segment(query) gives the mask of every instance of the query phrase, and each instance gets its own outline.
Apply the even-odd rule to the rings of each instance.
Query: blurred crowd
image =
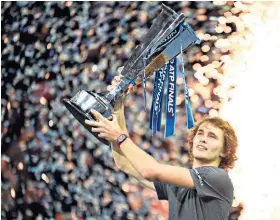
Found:
[[[161,2],[68,2],[1,2],[1,9],[1,81],[1,151],[1,219],[44,219],[162,219],[167,219],[168,203],[159,201],[155,193],[145,188],[116,168],[113,161],[110,147],[99,142],[74,119],[61,102],[62,98],[71,97],[80,89],[102,92],[111,82],[112,78],[120,73],[121,68],[129,58],[133,50],[150,27],[154,18],[160,13]],[[186,22],[192,27],[203,42],[199,45],[194,46],[183,54],[186,77],[196,122],[205,116],[217,116],[221,103],[221,98],[217,92],[222,71],[222,57],[230,53],[218,40],[227,38],[237,30],[234,22],[223,22],[222,18],[226,19],[239,13],[233,2],[222,3],[181,1],[164,3],[172,9],[187,16]],[[177,114],[176,135],[169,138],[163,138],[163,129],[152,138],[149,126],[150,107],[153,84],[153,76],[147,82],[147,109],[144,108],[143,86],[135,86],[133,92],[126,99],[125,104],[128,129],[135,143],[161,162],[180,165],[186,164],[188,160],[186,145],[186,117],[182,79],[178,78]]]

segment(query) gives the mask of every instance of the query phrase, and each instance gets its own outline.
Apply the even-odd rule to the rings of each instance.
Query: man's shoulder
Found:
[[[204,182],[206,182],[211,185],[222,186],[226,188],[228,189],[226,190],[233,190],[233,185],[230,177],[227,171],[221,168],[216,167],[212,166],[203,166],[201,167],[193,168],[198,176],[203,179]]]
[[[221,168],[212,166],[202,166],[200,167],[192,168],[192,171],[193,169],[195,173],[205,176],[210,176],[208,175],[215,176],[229,177],[228,172],[225,170]]]

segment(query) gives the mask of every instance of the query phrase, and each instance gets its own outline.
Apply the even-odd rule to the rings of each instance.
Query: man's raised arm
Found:
[[[194,187],[194,183],[189,169],[185,168],[167,165],[161,164],[159,163],[152,157],[133,143],[133,141],[128,137],[120,146],[121,151],[123,154],[141,176],[150,181],[156,181],[163,182],[189,188],[190,187]],[[86,121],[87,124],[93,126],[92,131],[94,132],[98,132],[100,137],[106,138],[109,142],[115,142],[120,135],[127,132],[123,131],[118,122],[116,114],[111,121],[105,118],[98,112],[92,109],[92,113],[98,121]]]
[[[116,144],[116,142],[111,142],[111,147],[112,153],[116,166],[121,170],[127,174],[137,179],[140,183],[154,191],[155,191],[155,188],[153,183],[145,179],[132,165],[129,161],[124,155],[120,149]],[[123,100],[120,100],[120,101],[116,103],[115,110],[115,115],[120,126],[123,131],[128,135],[128,131],[127,131],[125,118],[124,113],[124,107]]]

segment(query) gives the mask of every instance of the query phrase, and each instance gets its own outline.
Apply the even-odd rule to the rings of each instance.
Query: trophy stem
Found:
[[[137,85],[141,83],[143,79],[142,74],[143,76],[143,71],[141,71],[140,74],[136,75],[134,78],[130,79],[126,77],[128,75],[124,75],[121,80],[118,86],[117,86],[111,91],[105,95],[106,100],[113,105],[113,104],[118,98],[120,96],[128,90],[129,85],[135,82],[134,84]],[[168,62],[168,57],[167,57],[163,54],[161,54],[154,58],[150,64],[145,67],[145,72],[146,78],[149,78],[157,69],[161,67],[166,63]]]

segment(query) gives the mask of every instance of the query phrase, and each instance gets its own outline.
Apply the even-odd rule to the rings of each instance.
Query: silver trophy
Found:
[[[146,78],[152,75],[156,70],[160,68],[184,50],[193,44],[201,42],[199,40],[190,26],[183,23],[186,17],[182,14],[178,15],[175,11],[164,5],[162,5],[162,9],[159,15],[154,21],[150,29],[133,52],[130,58],[126,63],[121,73],[121,80],[118,86],[109,92],[101,93],[95,93],[91,91],[80,90],[79,92],[70,99],[64,99],[63,103],[75,118],[90,132],[100,141],[105,144],[109,144],[108,141],[103,138],[98,137],[98,133],[92,132],[90,126],[84,123],[86,119],[91,120],[95,120],[94,116],[90,113],[90,109],[94,109],[100,113],[105,117],[109,117],[114,112],[114,104],[117,99],[126,92],[130,84],[137,84],[141,82],[144,77]]]

